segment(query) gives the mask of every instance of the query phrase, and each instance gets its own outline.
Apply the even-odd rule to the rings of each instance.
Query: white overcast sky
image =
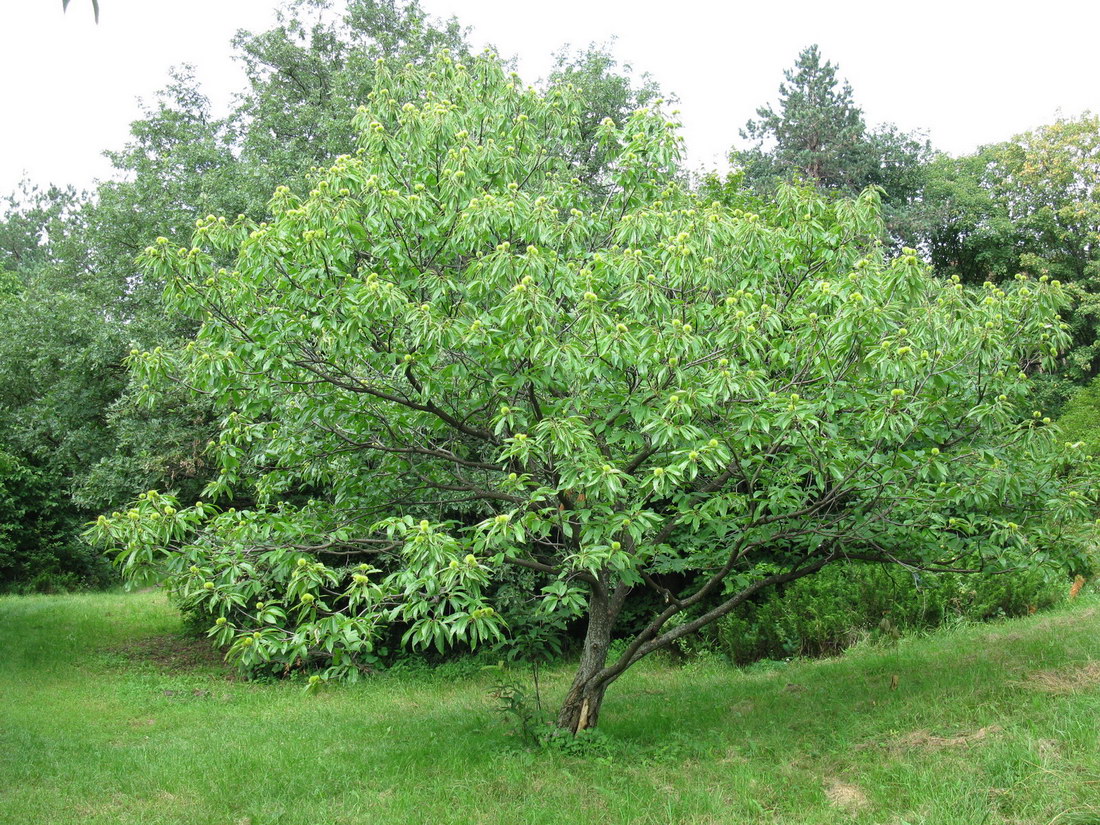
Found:
[[[1066,115],[1100,110],[1100,4],[1093,0],[1001,1],[791,0],[631,0],[421,0],[425,9],[437,17],[454,15],[471,28],[474,45],[494,44],[502,54],[520,56],[520,71],[532,80],[548,73],[552,53],[566,43],[579,46],[616,37],[615,54],[679,96],[690,166],[717,165],[757,106],[775,98],[781,75],[802,48],[815,41],[851,82],[869,123],[893,122],[904,129],[925,129],[937,147],[958,155]],[[140,114],[137,98],[149,98],[166,83],[169,66],[187,61],[196,65],[208,96],[223,110],[244,79],[232,58],[228,40],[239,27],[261,30],[272,21],[276,0],[101,0],[101,24],[92,23],[91,0],[73,0],[66,15],[59,0],[0,0],[0,192],[10,191],[25,174],[33,181],[86,185],[111,173],[101,151],[123,146],[130,121]]]

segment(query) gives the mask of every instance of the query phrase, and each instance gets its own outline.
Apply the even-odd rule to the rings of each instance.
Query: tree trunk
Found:
[[[581,657],[576,676],[559,712],[557,725],[574,733],[596,726],[607,683],[594,679],[605,667],[610,642],[613,619],[606,591],[603,587],[594,586],[589,601],[589,621]]]
[[[793,581],[816,572],[839,556],[831,547],[828,554],[802,566],[758,580],[699,616],[662,632],[663,627],[671,617],[701,601],[716,588],[732,567],[736,557],[731,558],[730,564],[706,585],[682,601],[675,601],[657,615],[647,628],[638,634],[615,663],[610,666],[606,664],[612,629],[630,589],[625,583],[620,583],[609,598],[608,575],[592,581],[589,601],[588,624],[582,655],[575,678],[559,712],[557,725],[574,733],[596,726],[605,691],[625,670],[652,652],[667,647],[678,639],[726,615],[739,604],[763,589]]]

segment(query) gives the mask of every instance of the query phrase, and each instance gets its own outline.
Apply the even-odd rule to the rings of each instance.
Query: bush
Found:
[[[1083,442],[1084,452],[1093,455],[1100,455],[1100,377],[1083,387],[1079,388],[1066,405],[1058,422],[1066,439],[1071,442]]]
[[[42,592],[68,590],[105,585],[111,578],[110,569],[103,558],[79,538],[81,519],[70,503],[60,480],[14,456],[0,450],[0,592]]]
[[[917,573],[898,568],[847,562],[827,568],[816,576],[802,579],[724,617],[701,643],[710,649],[719,651],[735,663],[744,664],[763,659],[778,659],[800,655],[816,656],[834,654],[871,635],[892,636],[902,632],[932,628],[960,619],[979,621],[1024,614],[1054,605],[1068,592],[1069,584],[1064,577],[1043,569],[1019,570],[994,576],[941,573]]]

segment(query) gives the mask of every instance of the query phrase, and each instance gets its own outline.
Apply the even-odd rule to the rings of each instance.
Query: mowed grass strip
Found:
[[[343,823],[932,823],[1100,823],[1100,602],[1091,597],[1042,616],[903,639],[895,647],[862,646],[839,658],[740,671],[712,662],[676,666],[660,659],[638,666],[613,686],[603,711],[600,736],[584,754],[522,749],[501,724],[487,695],[494,676],[388,675],[306,696],[300,683],[240,682],[204,645],[183,637],[178,617],[158,593],[2,597],[0,606],[0,823],[247,823],[251,825]],[[544,694],[552,701],[561,696],[571,673],[564,665],[545,674]]]

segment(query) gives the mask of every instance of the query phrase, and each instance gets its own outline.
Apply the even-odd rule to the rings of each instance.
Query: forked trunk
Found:
[[[629,589],[622,583],[617,587],[612,598],[608,598],[608,576],[593,583],[589,602],[588,625],[581,658],[575,678],[559,712],[557,725],[574,733],[596,726],[606,689],[622,672],[645,656],[668,645],[727,614],[739,604],[764,589],[793,581],[816,572],[839,556],[831,548],[828,554],[794,569],[759,579],[705,612],[668,630],[662,630],[668,620],[685,608],[701,601],[716,589],[739,556],[733,555],[727,567],[691,596],[681,601],[674,600],[666,590],[666,596],[671,603],[628,645],[622,657],[608,668],[606,663],[613,625]]]
[[[574,733],[596,726],[607,683],[595,679],[605,666],[611,637],[612,619],[607,598],[603,591],[594,589],[589,602],[589,621],[581,657],[576,676],[559,712],[557,725]]]

